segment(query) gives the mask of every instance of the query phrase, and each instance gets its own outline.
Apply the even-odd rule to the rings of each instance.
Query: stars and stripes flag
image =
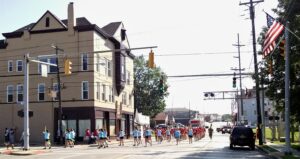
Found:
[[[263,53],[264,57],[265,57],[273,51],[276,45],[276,42],[275,42],[278,37],[282,32],[284,30],[284,26],[280,23],[278,22],[272,17],[268,14],[266,12],[267,20],[267,25],[269,28],[265,36],[265,40],[263,46]]]

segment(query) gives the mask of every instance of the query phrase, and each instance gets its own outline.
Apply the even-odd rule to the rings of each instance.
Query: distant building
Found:
[[[257,112],[256,97],[256,93],[255,89],[247,89],[246,93],[243,96],[243,117],[241,111],[241,102],[240,97],[238,94],[236,97],[236,102],[238,110],[237,118],[241,120],[244,119],[244,123],[248,125],[255,126],[256,126],[257,122]],[[262,96],[262,92],[260,92],[261,111],[261,115],[263,116],[265,121],[265,125],[268,126],[269,124],[269,116],[273,114],[275,111],[275,109],[272,101],[264,95],[264,100],[263,100]]]
[[[195,118],[197,113],[198,115],[200,111],[190,110],[186,108],[166,108],[164,112],[167,114],[168,114],[169,119],[175,118],[173,119],[175,119],[175,123],[180,123],[187,126],[189,125],[189,120]]]

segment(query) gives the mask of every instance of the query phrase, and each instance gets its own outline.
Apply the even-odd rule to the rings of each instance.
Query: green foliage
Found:
[[[277,111],[282,112],[284,111],[285,85],[285,59],[279,53],[279,49],[276,49],[272,55],[270,55],[263,60],[260,76],[267,87],[266,96],[275,102],[276,107]],[[300,67],[299,69],[300,61],[300,49],[299,40],[294,35],[290,34],[290,70],[290,91],[291,119],[292,123],[300,121]],[[278,0],[279,3],[276,9],[272,9],[278,16],[277,20],[284,24],[288,19],[290,23],[290,30],[295,33],[299,38],[300,34],[300,16],[296,16],[295,8],[293,9],[294,5],[290,5],[291,0]],[[258,43],[263,47],[263,42],[265,38],[265,34],[268,30],[265,26],[262,30],[258,39]],[[272,59],[273,63],[273,69],[272,74],[268,74],[268,67],[267,61]]]
[[[135,100],[134,105],[137,110],[142,113],[151,117],[153,117],[164,110],[166,106],[164,97],[168,96],[168,86],[166,82],[167,81],[167,77],[165,73],[158,67],[154,68],[148,68],[147,66],[147,62],[144,58],[143,56],[140,56],[135,58],[134,63],[134,92]],[[163,83],[160,83],[161,79],[163,79]],[[163,92],[161,89],[162,87],[164,90]]]

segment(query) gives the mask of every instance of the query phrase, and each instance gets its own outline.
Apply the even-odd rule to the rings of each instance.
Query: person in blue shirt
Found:
[[[149,143],[151,147],[152,145],[152,138],[151,140],[152,136],[152,132],[150,128],[148,127],[145,133],[146,133],[145,136],[146,141],[145,142],[145,147],[147,147],[147,143]]]
[[[138,145],[142,144],[142,140],[141,139],[142,133],[140,127],[138,130],[137,128],[138,138],[138,144],[137,142]]]
[[[189,144],[192,144],[193,132],[192,126],[191,128],[190,126],[188,130]]]
[[[136,127],[133,131],[133,135],[132,133],[134,139],[134,143],[133,146],[137,146],[138,144],[138,131]]]
[[[178,145],[181,134],[179,129],[177,127],[174,133],[174,136],[176,140],[176,145]]]
[[[44,143],[44,147],[45,145],[44,149],[46,149],[48,146],[50,150],[51,149],[50,136],[50,134],[48,130],[45,130],[43,133],[43,137],[45,142]]]
[[[124,138],[125,134],[123,130],[121,129],[119,133],[119,136],[120,142],[119,146],[124,146]]]
[[[157,134],[158,144],[162,144],[161,143],[163,139],[162,135],[162,131],[159,127],[157,130]]]
[[[71,148],[74,147],[75,139],[76,134],[74,130],[75,129],[71,129],[69,133],[70,135],[70,146]]]
[[[166,131],[167,141],[170,142],[171,141],[171,137],[170,128],[168,127]]]
[[[107,144],[108,138],[108,137],[106,129],[103,129],[104,140],[103,138],[104,142],[103,140],[104,149],[106,147],[108,147],[108,142]]]
[[[98,136],[98,149],[102,147],[104,147],[104,134],[103,129],[99,129]]]

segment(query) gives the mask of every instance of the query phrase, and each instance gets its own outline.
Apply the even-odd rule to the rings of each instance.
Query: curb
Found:
[[[278,152],[272,152],[266,149],[261,146],[257,145],[254,146],[261,151],[262,151],[267,154],[271,157],[275,159],[282,159],[282,157],[279,157],[283,155],[282,153],[276,150]]]

